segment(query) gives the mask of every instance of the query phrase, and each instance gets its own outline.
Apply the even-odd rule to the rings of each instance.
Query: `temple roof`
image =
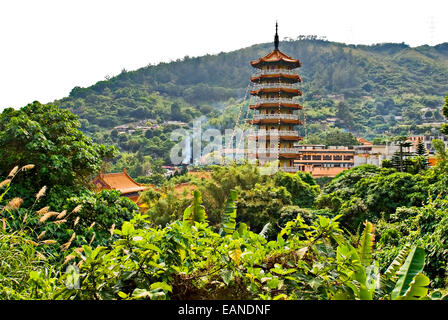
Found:
[[[107,174],[101,173],[94,179],[93,183],[101,189],[108,189],[119,190],[123,194],[138,192],[147,189],[147,187],[139,184],[132,179],[127,173],[124,167],[123,172],[115,173],[109,173]]]
[[[274,63],[283,62],[289,65],[293,68],[296,68],[301,66],[301,65],[300,61],[289,56],[277,49],[273,51],[264,57],[257,59],[259,60],[252,61],[250,62],[253,67],[258,67],[266,63],[269,64]]]

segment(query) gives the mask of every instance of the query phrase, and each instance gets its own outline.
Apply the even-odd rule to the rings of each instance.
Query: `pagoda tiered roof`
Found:
[[[296,68],[301,66],[301,62],[297,59],[295,59],[285,54],[276,48],[275,50],[270,53],[264,57],[258,59],[250,62],[252,66],[256,68],[260,68],[264,66],[269,65],[275,64],[276,65],[285,64],[285,65],[290,67],[291,69]]]
[[[276,88],[264,87],[254,88],[256,89],[250,91],[251,95],[259,95],[263,93],[273,93],[282,92],[289,95],[289,96],[293,97],[302,95],[302,91],[297,88],[285,88],[280,84],[276,86],[278,87]]]
[[[287,108],[295,110],[303,109],[303,106],[297,101],[288,101],[285,99],[261,99],[258,101],[256,101],[252,103],[249,107],[251,109],[256,109],[254,110],[260,109],[277,107],[278,108]]]
[[[253,82],[258,82],[262,79],[275,80],[281,79],[281,81],[293,83],[302,82],[302,80],[298,73],[294,73],[288,72],[289,70],[278,69],[276,70],[261,70],[258,72],[252,75],[250,79]]]

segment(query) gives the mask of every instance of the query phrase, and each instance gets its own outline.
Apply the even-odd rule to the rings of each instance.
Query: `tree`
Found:
[[[428,196],[429,182],[423,175],[398,172],[394,169],[386,168],[381,169],[377,167],[369,165],[363,165],[343,172],[338,176],[329,184],[323,188],[323,192],[318,198],[316,202],[318,208],[328,208],[335,214],[343,214],[341,221],[344,226],[350,230],[355,232],[362,222],[366,220],[374,222],[383,217],[387,220],[388,216],[394,212],[398,206],[421,206]]]
[[[347,128],[351,128],[353,124],[353,117],[350,110],[348,106],[345,102],[341,101],[337,105],[336,117],[342,122],[344,127]]]
[[[116,140],[118,136],[118,131],[117,129],[113,129],[113,131],[112,129],[110,135],[113,140]]]
[[[174,120],[182,120],[182,114],[180,106],[177,102],[176,102],[171,105],[171,119]]]
[[[292,197],[285,187],[278,187],[271,184],[256,184],[253,189],[239,191],[238,212],[237,218],[239,222],[243,222],[250,226],[251,231],[259,233],[268,222],[275,226],[280,216],[281,209],[285,206],[292,204]]]
[[[339,128],[333,128],[317,134],[310,135],[304,142],[308,144],[323,144],[327,146],[351,146],[359,144],[356,138],[353,134],[349,132],[345,132],[345,131]]]
[[[414,167],[416,167],[416,172],[420,172],[423,170],[427,169],[429,164],[428,162],[427,153],[425,146],[422,140],[420,138],[419,141],[417,145],[416,155],[412,160],[414,164]]]
[[[378,237],[378,244],[382,249],[379,255],[382,264],[386,264],[390,263],[393,257],[409,243],[420,243],[428,252],[425,269],[425,273],[432,279],[431,287],[446,287],[446,263],[448,256],[448,245],[445,240],[448,227],[448,216],[446,213],[446,207],[448,203],[448,199],[445,195],[443,198],[438,197],[434,200],[429,199],[427,203],[422,207],[404,207],[398,208],[390,217],[389,222],[381,221],[378,225],[377,231]]]
[[[274,180],[277,186],[281,187],[282,186],[286,188],[292,197],[293,204],[302,207],[312,207],[313,204],[320,190],[318,186],[315,184],[312,186],[302,180],[298,174],[293,175],[280,171],[274,175]]]
[[[95,143],[79,130],[80,124],[77,116],[52,104],[44,105],[36,101],[18,110],[10,108],[4,110],[0,116],[0,149],[2,153],[0,160],[0,177],[7,175],[10,168],[31,163],[35,165],[35,170],[27,176],[19,177],[13,187],[12,194],[21,188],[29,191],[20,193],[32,196],[43,186],[47,186],[49,196],[57,185],[60,190],[67,190],[71,187],[87,187],[94,176],[98,173],[104,160],[112,158],[116,155],[116,148]]]
[[[445,102],[443,107],[442,108],[442,112],[445,118],[448,119],[448,92],[445,98]],[[444,134],[448,135],[448,124],[442,124],[441,132]]]
[[[434,148],[436,152],[437,164],[437,169],[440,170],[445,173],[448,171],[448,153],[446,149],[445,144],[442,140],[438,139],[433,139],[432,142],[433,148]]]
[[[401,172],[407,172],[409,167],[413,164],[412,163],[409,159],[412,155],[412,154],[413,153],[409,152],[409,148],[412,146],[412,142],[407,141],[407,137],[403,136],[398,136],[395,140],[399,147],[399,151],[395,152],[392,157],[392,166]]]
[[[420,138],[419,141],[417,145],[417,147],[416,154],[420,156],[423,156],[427,154],[425,146],[422,140]]]

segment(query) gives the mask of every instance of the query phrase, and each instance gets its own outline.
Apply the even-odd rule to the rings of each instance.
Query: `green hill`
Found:
[[[321,40],[282,41],[279,48],[287,54],[301,60],[303,66],[297,70],[303,79],[304,103],[308,135],[324,130],[329,126],[335,126],[368,138],[389,134],[429,132],[436,123],[444,120],[439,111],[443,104],[443,98],[448,90],[448,43],[432,46],[423,46],[412,48],[405,44],[349,45]],[[68,108],[82,119],[83,129],[102,142],[118,143],[110,130],[115,126],[143,119],[151,119],[156,123],[174,120],[188,123],[200,115],[206,115],[214,125],[220,128],[233,127],[238,108],[234,105],[243,99],[253,69],[248,62],[270,53],[273,47],[271,43],[256,45],[231,52],[192,58],[188,57],[173,62],[147,66],[134,71],[126,71],[108,80],[100,81],[88,88],[75,87],[68,97],[54,102],[64,108]],[[135,151],[139,146],[131,149],[120,143],[121,149]],[[126,139],[134,139],[137,132]],[[146,133],[150,138],[155,134]]]

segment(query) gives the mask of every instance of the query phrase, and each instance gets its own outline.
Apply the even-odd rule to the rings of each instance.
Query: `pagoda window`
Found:
[[[331,161],[332,159],[331,155],[324,155],[323,158],[323,160],[330,160]]]
[[[321,160],[321,156],[319,155],[313,155],[312,159],[315,160]]]
[[[342,156],[338,155],[340,156],[336,155],[334,155],[333,158],[333,160],[338,161],[338,160],[342,160]]]

